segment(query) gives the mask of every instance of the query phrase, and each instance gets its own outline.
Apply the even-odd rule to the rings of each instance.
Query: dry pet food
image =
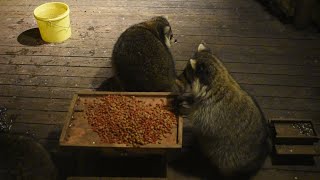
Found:
[[[92,104],[88,104],[88,109],[86,113],[89,123],[94,131],[97,132],[102,142],[110,144],[124,144],[138,146],[138,145],[153,144],[157,143],[162,138],[171,133],[172,128],[177,125],[176,117],[174,113],[166,109],[165,105],[163,103],[153,104],[144,102],[133,96],[108,95],[98,99]]]

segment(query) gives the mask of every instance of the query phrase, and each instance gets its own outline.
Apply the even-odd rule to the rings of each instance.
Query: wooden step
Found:
[[[316,150],[315,146],[311,145],[275,145],[275,149],[277,154],[280,155],[300,155],[311,156],[315,156],[320,154],[319,151]]]

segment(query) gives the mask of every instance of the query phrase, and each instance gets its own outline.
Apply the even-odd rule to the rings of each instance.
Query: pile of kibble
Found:
[[[176,118],[174,113],[166,109],[163,104],[152,105],[139,100],[133,96],[107,95],[107,96],[100,98],[93,103],[87,105],[88,107],[86,113],[89,123],[94,131],[97,132],[102,142],[107,143],[111,143],[133,145],[135,146],[149,144],[149,143],[154,144],[171,133],[173,127],[175,127],[177,123]]]

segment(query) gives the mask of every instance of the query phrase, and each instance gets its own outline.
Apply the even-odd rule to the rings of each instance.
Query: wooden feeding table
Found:
[[[291,119],[271,119],[270,121],[272,128],[274,132],[274,139],[275,147],[274,145],[275,154],[279,156],[287,156],[294,157],[292,156],[307,157],[311,157],[319,154],[316,149],[314,145],[319,139],[315,130],[313,124],[311,120]]]
[[[183,118],[173,113],[173,102],[175,95],[170,93],[162,92],[101,92],[87,91],[85,92],[80,92],[75,94],[72,100],[60,138],[60,145],[64,147],[91,148],[100,148],[105,152],[111,154],[129,155],[131,154],[162,153],[172,149],[178,149],[182,147],[182,142]],[[108,98],[112,98],[115,97],[131,98],[129,100],[142,103],[151,108],[160,106],[173,114],[174,123],[166,133],[155,141],[155,137],[152,137],[147,143],[136,139],[132,139],[131,134],[138,134],[137,137],[142,137],[142,135],[138,133],[145,130],[140,128],[139,132],[133,127],[128,127],[128,133],[123,136],[123,129],[120,131],[122,127],[117,127],[120,132],[113,132],[112,125],[120,126],[116,119],[114,119],[110,122],[112,118],[116,118],[116,115],[109,114],[108,108],[119,108],[113,103],[104,102]],[[144,122],[144,120],[132,119],[130,110],[125,117],[130,123],[135,121],[140,122]],[[121,143],[111,141],[109,137],[104,138],[106,134],[124,141]],[[155,129],[159,126],[152,121],[151,127],[144,125],[146,129]],[[139,114],[145,113],[147,117],[152,117],[156,115],[150,114],[137,110]],[[93,111],[97,106],[101,106],[99,111]],[[124,112],[119,111],[117,116],[122,116]],[[135,107],[127,104],[133,111]],[[166,124],[160,127],[170,127]],[[129,140],[126,141],[127,135]],[[119,134],[113,134],[111,133],[121,133]],[[99,121],[95,119],[100,119]]]

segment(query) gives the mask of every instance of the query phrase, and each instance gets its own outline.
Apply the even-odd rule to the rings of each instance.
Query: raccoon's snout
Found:
[[[171,46],[172,44],[177,43],[177,39],[175,38],[171,35],[170,39],[169,37],[170,41]]]
[[[177,40],[175,38],[171,37],[165,37],[165,43],[168,48],[171,48],[172,44],[177,43]]]
[[[169,38],[171,43],[176,43],[177,41],[176,37],[175,39],[173,35],[174,34],[170,34]]]
[[[172,46],[175,42],[176,44],[176,39],[172,38],[171,40],[170,38],[170,43]]]

